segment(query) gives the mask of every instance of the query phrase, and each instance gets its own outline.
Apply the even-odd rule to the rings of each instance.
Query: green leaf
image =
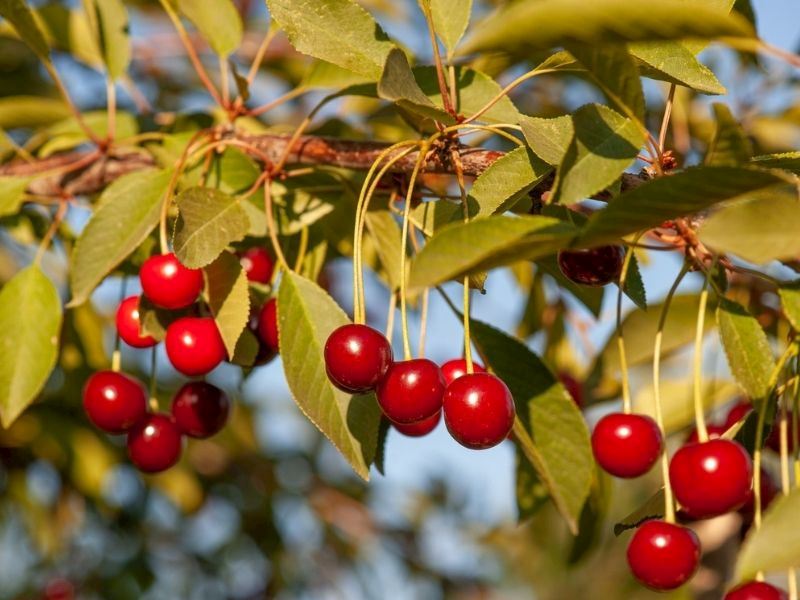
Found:
[[[644,122],[645,104],[639,71],[633,58],[624,46],[613,46],[591,47],[577,46],[570,48],[570,52],[576,57],[587,70],[592,80],[616,106],[618,110],[630,118]]]
[[[181,262],[189,268],[201,268],[211,263],[233,242],[242,240],[248,233],[250,222],[246,212],[237,199],[215,189],[210,188],[192,187],[179,194],[176,200],[179,210],[179,217],[176,224],[173,239],[174,252]]]
[[[395,218],[389,210],[371,210],[366,213],[366,224],[370,237],[374,244],[383,269],[387,276],[390,289],[394,290],[399,288],[401,281],[400,263],[402,236],[400,228]]]
[[[197,28],[217,55],[226,57],[236,50],[242,42],[243,28],[241,18],[232,0],[199,1],[195,0],[177,0],[178,8]]]
[[[291,332],[280,336],[281,355],[288,386],[299,408],[345,457],[357,474],[365,480],[369,479],[369,466],[375,458],[381,413],[373,395],[350,396],[334,387],[327,377],[323,354],[324,345],[331,332],[348,322],[346,315],[326,292],[312,282],[291,272],[283,275],[278,295],[278,320],[280,332]]]
[[[782,305],[783,310],[787,318],[792,325],[795,331],[800,331],[800,284],[797,282],[783,287],[778,290]]]
[[[233,353],[230,359],[230,363],[245,367],[252,367],[256,361],[260,347],[260,342],[254,333],[246,327],[241,333]]]
[[[228,252],[224,252],[215,260],[204,269],[206,275],[209,307],[213,315],[229,356],[234,356],[239,339],[248,322],[250,311],[250,303],[248,282],[246,274],[242,268],[239,259],[234,255]]]
[[[70,277],[72,296],[69,306],[76,306],[85,302],[102,279],[118,265],[145,240],[154,227],[158,224],[161,206],[172,174],[171,170],[147,170],[132,173],[122,176],[105,189],[98,202],[98,208],[80,235],[74,247]]]
[[[576,203],[610,186],[635,160],[644,141],[644,136],[634,123],[611,109],[600,105],[591,104],[581,107],[573,116],[574,137],[560,165],[554,186],[554,202],[568,205]]]
[[[58,99],[33,96],[21,96],[0,97],[0,128],[7,129],[30,127],[37,127],[50,124],[61,120],[69,116],[69,110],[62,100]]]
[[[537,155],[551,165],[559,165],[563,159],[569,147],[574,136],[573,120],[569,114],[554,118],[540,118],[524,116],[520,123],[527,143]]]
[[[769,392],[769,382],[775,363],[766,334],[756,319],[747,312],[745,308],[733,301],[722,298],[717,310],[717,322],[723,347],[732,373],[738,382],[750,398],[757,399],[764,398]]]
[[[548,492],[530,461],[519,448],[516,453],[516,496],[519,521],[523,521],[533,516],[538,510],[544,506],[549,498]]]
[[[35,399],[44,386],[57,360],[62,316],[62,305],[55,286],[42,272],[38,266],[33,265],[17,273],[0,291],[0,352],[3,358],[0,362],[0,419],[4,428],[8,428]]]
[[[785,496],[781,496],[772,502],[763,517],[760,528],[751,528],[743,544],[738,556],[735,571],[735,582],[752,580],[758,572],[776,572],[800,566],[800,538],[797,534],[797,519],[800,512],[800,489],[795,489]]]
[[[614,525],[614,532],[615,536],[619,536],[625,531],[637,528],[644,522],[648,520],[662,518],[664,514],[665,503],[664,492],[662,488],[652,496],[641,506]]]
[[[96,34],[107,70],[112,79],[116,79],[125,74],[131,59],[131,52],[128,34],[128,16],[122,0],[86,0],[87,12],[94,9],[95,15],[90,16],[90,21],[96,25]],[[91,18],[96,15],[96,19]]]
[[[266,0],[271,16],[286,33],[291,43],[298,51],[326,61],[353,72],[377,81],[380,77],[389,52],[395,47],[371,15],[352,0]]]
[[[700,62],[686,46],[678,42],[641,42],[629,45],[628,50],[639,62],[639,68],[642,75],[646,77],[684,86],[704,94],[724,94],[728,91],[718,80],[712,71]]]
[[[720,103],[713,103],[716,122],[716,129],[714,137],[706,154],[705,163],[709,165],[722,166],[738,166],[748,162],[751,158],[753,151],[751,142],[741,126],[735,119],[727,105]]]
[[[757,156],[752,159],[752,163],[759,168],[770,169],[780,169],[788,171],[795,174],[800,174],[800,152],[788,152],[784,153]],[[3,121],[0,118],[0,123]]]
[[[50,61],[50,50],[43,33],[38,24],[31,11],[24,0],[0,0],[0,16],[8,21],[26,45],[43,61],[49,63]]]
[[[465,32],[469,23],[472,7],[472,0],[429,0],[431,12],[435,30],[448,52],[452,54]]]
[[[647,310],[647,298],[646,291],[635,253],[631,258],[626,277],[624,292],[634,303],[639,308],[643,310]]]
[[[690,377],[682,380],[662,380],[660,384],[660,391],[664,428],[668,434],[676,432],[693,424],[695,418],[693,396],[693,381]],[[719,408],[736,396],[738,391],[737,386],[731,381],[704,380],[702,390],[703,404],[707,413]],[[644,414],[655,418],[654,390],[651,383],[640,388],[633,398],[633,412]]]
[[[31,177],[9,176],[0,176],[0,217],[14,214],[18,212],[23,200],[28,186],[33,178]]]
[[[377,89],[379,97],[394,102],[404,109],[414,112],[428,118],[449,124],[455,123],[453,117],[435,104],[418,85],[404,52],[397,48],[393,48],[388,55]]]
[[[414,288],[432,287],[445,281],[527,259],[531,260],[554,253],[567,244],[574,234],[574,228],[553,218],[534,216],[514,217],[496,216],[463,223],[453,223],[442,228],[413,259],[409,276],[409,287]]]

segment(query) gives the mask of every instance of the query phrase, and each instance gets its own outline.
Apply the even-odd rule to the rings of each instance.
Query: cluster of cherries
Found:
[[[127,434],[127,446],[131,461],[142,471],[151,473],[166,470],[175,464],[180,457],[183,437],[206,438],[218,433],[226,423],[230,408],[229,399],[222,390],[204,381],[191,381],[182,386],[173,398],[170,413],[150,412],[145,386],[135,377],[113,370],[95,372],[88,380],[83,391],[83,404],[90,421],[101,430],[113,434]],[[144,297],[157,308],[188,313],[173,320],[167,327],[164,341],[168,359],[175,369],[189,377],[204,376],[228,358],[222,338],[213,317],[200,315],[201,308],[197,301],[205,285],[202,270],[186,268],[173,253],[149,257],[142,265],[139,275]],[[154,347],[158,342],[154,337],[141,333],[139,296],[131,296],[121,302],[116,313],[116,327],[120,339],[134,348]],[[251,316],[249,325],[259,340],[257,364],[263,364],[275,356],[278,350],[275,302],[272,298]],[[268,284],[275,264],[265,249],[252,248],[240,254],[240,261],[249,281]]]

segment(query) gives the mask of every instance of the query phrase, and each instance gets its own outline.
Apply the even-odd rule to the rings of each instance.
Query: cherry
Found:
[[[446,362],[441,366],[441,369],[446,385],[448,385],[458,378],[467,374],[467,360],[463,359],[453,359]],[[478,373],[482,373],[486,372],[485,368],[479,364],[473,361],[473,372]]]
[[[172,400],[171,411],[175,423],[183,434],[196,438],[207,438],[219,432],[224,426],[228,417],[230,403],[228,397],[222,390],[211,384],[201,381],[193,381],[183,385]]]
[[[152,473],[163,471],[176,464],[180,456],[182,441],[181,433],[170,416],[163,414],[150,414],[129,432],[127,442],[129,457],[136,467],[143,472]]]
[[[762,510],[766,510],[770,503],[773,501],[780,491],[777,484],[771,475],[763,467],[760,471],[759,485],[760,489],[761,505]],[[748,492],[744,505],[739,509],[739,513],[747,519],[751,518],[755,511],[755,496],[752,487]]]
[[[393,427],[402,434],[409,437],[421,437],[426,435],[435,429],[441,419],[441,411],[438,411],[432,416],[414,423],[406,424],[392,423]]]
[[[649,471],[663,451],[663,438],[657,423],[650,416],[635,414],[611,413],[601,418],[595,426],[591,440],[595,459],[604,470],[613,475],[623,478],[632,478],[640,476]]]
[[[206,374],[219,365],[226,357],[226,351],[223,341],[216,324],[211,317],[184,317],[175,321],[168,326],[165,339],[167,355],[172,365],[183,374],[189,376],[197,376]]]
[[[356,324],[348,324],[340,327],[331,333],[326,342],[324,353],[327,374],[332,383],[344,391],[351,393],[362,393],[375,389],[379,382],[384,376],[392,363],[392,351],[390,343],[381,333],[366,325]]]
[[[565,372],[558,373],[558,378],[570,395],[575,403],[579,408],[583,406],[583,392],[581,383],[571,375]]]
[[[116,315],[116,326],[119,337],[129,345],[136,348],[146,348],[157,344],[157,340],[148,335],[141,335],[140,330],[139,296],[132,296],[125,299],[119,306]]]
[[[570,250],[561,250],[558,254],[558,265],[563,275],[571,281],[577,284],[591,286],[604,286],[616,280],[621,272],[623,260],[622,249],[618,246],[609,245],[590,249]]]
[[[279,342],[277,318],[277,302],[273,297],[263,305],[259,314],[258,321],[258,335],[260,340],[267,349],[273,353],[277,354],[279,350]]]
[[[376,391],[378,403],[386,416],[395,423],[406,424],[416,423],[435,415],[442,407],[442,399],[446,387],[441,371],[436,363],[427,359],[414,359],[392,363],[378,384]]]
[[[495,446],[507,438],[513,426],[516,412],[513,398],[508,388],[502,380],[490,373],[474,373],[458,378],[446,387],[443,403],[443,408],[446,426],[453,438],[462,445],[471,449],[485,449]]]
[[[75,589],[73,585],[68,579],[60,578],[50,580],[45,587],[42,598],[42,600],[72,600],[75,596]]]
[[[186,307],[195,302],[203,287],[203,278],[202,271],[198,269],[190,269],[184,266],[173,253],[150,256],[142,265],[139,275],[144,295],[157,306],[168,309],[178,309]]]
[[[739,508],[745,503],[752,485],[752,461],[743,447],[735,441],[717,439],[702,443],[691,443],[684,446],[676,452],[670,463],[669,472],[670,479],[676,498],[689,516],[696,519],[716,516]]]
[[[724,596],[724,600],[787,600],[788,597],[786,592],[765,582],[751,581],[740,585],[731,590]]]
[[[729,429],[747,415],[753,408],[751,403],[744,401],[740,401],[733,406],[729,411],[726,417],[724,425],[726,430]]]
[[[776,417],[769,435],[766,440],[765,445],[777,453],[781,452],[780,443],[780,413]],[[790,412],[787,413],[787,448],[789,453],[794,453],[795,449],[795,445],[792,432],[793,414]]]
[[[719,439],[727,431],[727,427],[723,425],[708,424],[706,428],[709,440]],[[697,443],[700,442],[698,428],[693,428],[686,440],[686,443]]]
[[[652,589],[661,591],[674,589],[686,583],[694,574],[698,568],[700,556],[700,544],[696,535],[692,530],[682,526],[658,520],[650,520],[641,525],[634,534],[627,548],[627,561],[634,577],[644,585]]]
[[[277,353],[261,339],[259,332],[260,314],[261,308],[251,308],[250,316],[248,322],[248,328],[254,335],[258,344],[258,350],[254,362],[254,366],[258,366],[266,364],[276,357]]]
[[[100,371],[91,375],[85,385],[83,392],[83,403],[85,411],[91,422],[100,429],[109,433],[123,433],[127,431],[146,415],[147,398],[145,390],[141,383],[133,377],[114,371]]]
[[[239,253],[240,263],[249,281],[264,284],[269,284],[273,275],[274,267],[274,261],[266,249],[261,247],[253,247]]]

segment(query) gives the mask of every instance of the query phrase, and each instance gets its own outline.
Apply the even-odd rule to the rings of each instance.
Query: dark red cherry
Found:
[[[139,275],[144,295],[152,302],[158,306],[168,309],[178,309],[186,307],[195,302],[203,287],[203,278],[202,271],[198,269],[190,269],[184,266],[173,253],[151,256],[142,265]]]
[[[83,402],[84,408],[91,422],[100,429],[109,433],[125,433],[146,415],[147,397],[145,389],[141,383],[132,377],[118,372],[108,371],[99,371],[90,376],[85,385],[83,392]]]
[[[623,478],[632,478],[640,476],[649,471],[663,451],[663,438],[657,423],[649,416],[637,414],[611,413],[601,418],[596,425],[592,434],[592,446],[595,459],[602,469],[613,475]]]
[[[356,324],[349,324],[340,327],[331,333],[326,342],[324,355],[328,377],[339,388],[350,393],[362,393],[375,389],[379,382],[384,376],[392,363],[392,351],[390,343],[381,333],[366,325]]]
[[[143,472],[152,473],[163,471],[174,465],[180,457],[182,441],[181,433],[170,416],[163,414],[150,414],[138,424],[129,432],[127,442],[129,456],[134,465]]]
[[[268,251],[264,248],[260,247],[253,247],[239,253],[240,263],[249,281],[264,284],[269,284],[273,275],[274,267],[274,262]]]
[[[407,424],[392,423],[393,427],[402,434],[409,437],[421,437],[426,435],[435,429],[441,419],[441,415],[442,411],[439,411],[432,416],[418,422]]]
[[[254,335],[258,344],[258,350],[254,362],[254,366],[259,366],[267,364],[276,357],[277,353],[270,347],[265,344],[261,338],[259,332],[259,323],[261,308],[251,307],[250,316],[248,322],[248,328]]]
[[[724,425],[707,424],[706,428],[709,440],[720,439],[727,429]],[[699,433],[697,429],[693,428],[686,440],[686,443],[699,443]]]
[[[433,416],[442,408],[442,400],[445,389],[445,383],[440,369],[436,363],[427,359],[414,359],[392,363],[378,384],[376,391],[378,403],[386,416],[393,422],[403,424],[415,423]]]
[[[583,406],[583,392],[581,383],[569,373],[562,372],[558,374],[558,378],[572,398],[575,403],[579,408]]]
[[[733,406],[729,411],[726,417],[724,425],[725,430],[729,429],[754,409],[751,403],[746,401],[740,401]]]
[[[627,550],[627,561],[634,577],[644,585],[654,590],[662,591],[675,589],[688,581],[697,570],[700,558],[700,544],[696,535],[692,530],[682,526],[658,520],[650,520],[641,525],[634,533]]]
[[[116,326],[119,337],[129,345],[138,348],[148,348],[158,343],[152,336],[142,335],[140,331],[139,296],[132,296],[125,299],[119,306],[116,315]]]
[[[61,578],[57,578],[49,581],[46,585],[42,596],[42,600],[73,600],[75,597],[75,586],[67,579]]]
[[[780,442],[780,413],[776,417],[769,435],[767,438],[765,443],[767,447],[777,453],[781,453]],[[789,454],[794,453],[795,449],[795,445],[792,433],[793,414],[790,411],[787,415],[787,447]]]
[[[188,376],[197,376],[206,374],[218,366],[226,357],[226,351],[223,341],[216,324],[211,317],[184,317],[175,321],[168,326],[165,339],[167,355],[172,365],[180,372]]]
[[[762,511],[766,509],[780,492],[778,485],[770,474],[762,468],[760,471],[760,477],[761,505]],[[754,514],[755,510],[755,497],[753,487],[748,492],[744,505],[739,509],[739,513],[747,519],[751,518]]]
[[[484,449],[492,447],[505,440],[513,427],[515,416],[515,408],[512,396],[508,388],[502,380],[490,373],[475,373],[460,377],[447,386],[444,397],[443,408],[446,426],[452,437],[460,444],[471,449]]]
[[[602,246],[598,248],[574,250],[563,250],[558,253],[558,264],[563,275],[571,281],[580,285],[595,286],[604,286],[616,280],[620,276],[623,260],[623,256],[621,248],[617,246]]]
[[[230,402],[227,396],[222,390],[211,384],[201,381],[192,381],[183,385],[172,400],[171,411],[173,419],[178,428],[183,434],[196,438],[207,438],[219,432],[224,426],[228,418]]]
[[[724,596],[724,600],[787,600],[788,596],[786,592],[765,582],[752,581],[740,585],[731,590]]]
[[[752,462],[746,450],[737,442],[719,439],[701,443],[694,443],[685,445],[677,451],[670,462],[669,473],[675,496],[685,512],[690,516],[697,519],[717,516],[739,508],[745,503],[752,485]]]
[[[441,369],[446,385],[448,385],[458,378],[467,374],[467,361],[463,359],[453,359],[446,362],[441,366]],[[485,368],[479,364],[473,361],[473,372],[478,373],[482,373],[486,372]]]
[[[273,298],[264,303],[259,314],[258,321],[258,336],[262,343],[272,352],[277,354],[279,350],[279,343],[277,317],[277,300]]]

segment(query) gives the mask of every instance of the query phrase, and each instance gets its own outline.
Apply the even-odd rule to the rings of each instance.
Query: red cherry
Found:
[[[212,317],[185,317],[177,320],[169,325],[166,332],[165,343],[168,358],[173,366],[184,375],[191,376],[205,375],[219,365],[226,357],[226,351],[221,335]]]
[[[763,467],[760,471],[760,476],[759,485],[761,493],[761,507],[763,511],[768,507],[778,494],[780,490],[777,484],[771,475]],[[753,487],[748,492],[745,502],[738,512],[747,519],[751,518],[755,511],[755,499]]]
[[[669,473],[675,496],[687,514],[693,518],[709,518],[737,509],[745,503],[752,485],[752,461],[743,447],[736,442],[721,439],[700,443],[687,444],[677,451],[670,462]]]
[[[463,359],[453,359],[446,362],[441,366],[441,371],[446,385],[448,385],[458,378],[467,374],[467,361]],[[482,373],[486,372],[485,368],[479,364],[473,361],[473,372],[478,373]]]
[[[637,414],[612,413],[601,418],[596,425],[592,434],[592,446],[595,459],[604,470],[613,475],[623,478],[632,478],[640,476],[649,471],[663,451],[663,438],[657,423],[649,416]]]
[[[695,533],[688,528],[658,520],[650,520],[641,525],[634,534],[627,549],[627,561],[634,577],[644,585],[652,589],[661,591],[674,589],[686,583],[694,574],[698,568],[700,557],[700,543]]]
[[[141,335],[140,330],[139,296],[132,296],[125,299],[119,306],[116,315],[116,325],[117,331],[121,339],[131,346],[137,348],[148,348],[158,343],[152,336]]]
[[[765,445],[777,453],[781,453],[780,442],[780,413],[776,417],[769,435],[766,440]],[[787,418],[787,448],[789,453],[794,453],[795,449],[794,439],[792,433],[793,414],[788,411]]]
[[[751,403],[744,401],[740,401],[731,408],[726,417],[724,425],[725,430],[729,429],[747,415],[747,414],[754,409]]]
[[[100,429],[109,433],[123,433],[132,427],[145,416],[147,404],[147,398],[145,390],[141,383],[134,378],[121,373],[110,371],[100,371],[93,374],[86,383],[83,392],[83,403],[85,411],[91,422]]]
[[[144,295],[152,302],[158,306],[168,309],[178,309],[186,307],[195,302],[203,287],[203,278],[202,271],[198,269],[190,269],[184,266],[173,253],[152,256],[143,263],[139,275]]]
[[[279,340],[277,318],[277,301],[273,298],[264,303],[259,314],[258,321],[258,336],[262,343],[272,352],[277,354],[279,350]]]
[[[409,437],[421,437],[426,435],[434,430],[441,419],[441,415],[442,411],[438,411],[432,416],[418,422],[407,424],[392,423],[393,427],[402,434]]]
[[[269,284],[273,275],[274,267],[274,261],[266,249],[261,247],[253,247],[239,253],[240,263],[249,281],[264,284]]]
[[[259,332],[260,308],[251,308],[250,316],[248,322],[248,328],[254,335],[258,344],[258,350],[254,362],[254,366],[265,365],[275,358],[277,353],[270,347],[265,344],[261,338]]]
[[[48,582],[43,593],[42,600],[72,600],[75,596],[75,589],[73,585],[69,580],[62,578],[57,578]]]
[[[180,456],[182,441],[181,433],[171,418],[164,414],[150,414],[129,432],[127,442],[129,456],[134,465],[143,472],[152,473],[163,471],[176,464]]]
[[[563,250],[558,253],[558,262],[560,270],[565,277],[576,284],[591,286],[604,286],[616,280],[620,276],[623,260],[623,255],[620,247],[611,245],[589,249],[571,250]]]
[[[720,439],[727,429],[727,426],[710,424],[706,426],[706,428],[709,440]],[[699,433],[697,429],[693,428],[686,440],[686,443],[699,443]]]
[[[392,363],[392,351],[390,343],[381,333],[366,325],[349,324],[340,327],[331,333],[326,342],[324,353],[327,374],[332,383],[344,391],[351,393],[362,393],[375,389],[379,382],[384,376]]]
[[[207,438],[219,432],[224,426],[228,417],[230,403],[228,397],[222,390],[211,384],[201,381],[193,381],[183,385],[172,400],[171,411],[175,423],[183,434],[196,438]]]
[[[776,587],[764,582],[751,581],[740,585],[731,590],[724,596],[724,600],[787,600],[788,596],[786,592]]]
[[[568,373],[564,372],[558,373],[558,378],[570,395],[575,403],[579,408],[583,406],[583,395],[582,386],[580,382]]]
[[[412,359],[391,364],[385,375],[378,384],[376,391],[378,403],[386,416],[393,422],[403,424],[417,423],[434,415],[442,408],[442,400],[445,390],[445,381],[437,364],[427,359]]]
[[[485,449],[495,446],[507,438],[514,424],[515,408],[513,398],[508,388],[502,380],[490,373],[474,373],[457,379],[447,386],[443,402],[443,408],[446,426],[452,437],[460,444],[471,449]]]

